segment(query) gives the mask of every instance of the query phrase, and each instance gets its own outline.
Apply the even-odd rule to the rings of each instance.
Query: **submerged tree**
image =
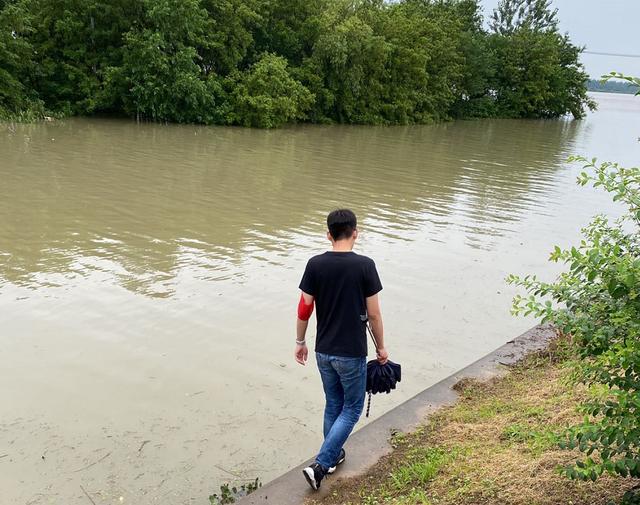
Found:
[[[458,117],[557,117],[569,113],[580,118],[592,104],[586,94],[585,75],[579,61],[580,50],[557,30],[557,15],[548,0],[503,0],[494,15],[492,32],[484,29],[478,0],[262,0],[13,0],[0,3],[0,107],[3,115],[14,115],[34,107],[64,114],[118,113],[149,120],[273,126],[289,121],[336,122],[376,124],[424,123]],[[283,92],[290,85],[295,92],[289,104]]]
[[[588,109],[595,110],[595,102],[587,96],[586,83],[588,76],[578,58],[583,49],[572,44],[568,36],[559,34],[556,15],[557,10],[551,10],[550,0],[503,0],[494,14],[490,43],[496,55],[497,63],[494,85],[498,114],[502,116],[525,118],[548,118],[557,117],[570,113],[577,119],[582,118]]]
[[[110,102],[109,107],[123,109],[127,114],[155,120],[183,122],[210,122],[213,114],[214,97],[207,85],[197,49],[206,46],[208,42],[206,35],[211,26],[210,19],[198,0],[144,0],[146,14],[140,24],[125,34],[121,65],[110,68],[107,76],[105,95]]]
[[[313,102],[313,96],[308,89],[290,75],[287,69],[287,61],[282,57],[266,52],[251,68],[244,72],[232,74],[226,83],[229,89],[228,110],[225,116],[225,121],[230,124],[267,128],[277,127],[285,123],[304,119],[306,113]]]
[[[107,68],[121,65],[123,34],[140,19],[142,12],[142,0],[18,0],[13,4],[23,11],[23,15],[30,17],[32,28],[27,38],[32,47],[32,88],[49,109],[68,114],[84,114],[94,112],[98,107],[102,84]]]
[[[0,12],[0,118],[23,113],[27,118],[42,116],[44,112],[43,104],[38,98],[33,89],[33,48],[29,38],[33,30],[31,15],[19,6],[14,4],[8,4]]]

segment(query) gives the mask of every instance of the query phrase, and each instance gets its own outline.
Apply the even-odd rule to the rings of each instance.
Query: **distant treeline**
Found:
[[[485,29],[479,0],[403,0],[391,3],[380,0],[0,0],[0,116],[7,118],[114,113],[147,120],[273,127],[289,122],[388,124],[424,123],[453,118],[493,117],[550,118],[570,114],[579,119],[592,104],[586,93],[586,75],[579,61],[580,49],[558,30],[557,17],[548,0],[503,0]]]
[[[614,80],[604,81],[590,79],[587,83],[587,87],[588,91],[629,94],[637,94],[640,88],[629,82],[613,81]]]

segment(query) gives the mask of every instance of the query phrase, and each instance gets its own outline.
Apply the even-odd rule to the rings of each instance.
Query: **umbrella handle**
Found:
[[[366,413],[366,417],[368,418],[369,416],[371,400],[372,393],[370,391],[368,394],[368,399]]]

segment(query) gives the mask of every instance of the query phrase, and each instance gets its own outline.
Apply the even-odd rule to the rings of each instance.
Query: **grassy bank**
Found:
[[[635,480],[605,476],[596,482],[571,481],[559,474],[556,468],[570,463],[578,454],[574,452],[561,450],[557,447],[558,434],[582,417],[576,410],[577,403],[589,393],[585,390],[571,386],[565,381],[567,372],[556,346],[553,351],[530,356],[501,378],[485,383],[466,381],[457,385],[462,398],[455,406],[444,409],[429,419],[428,423],[413,433],[395,435],[392,440],[395,449],[364,476],[339,482],[332,494],[324,499],[310,502],[318,505],[377,504],[481,505],[485,504],[516,505],[572,505],[621,504],[625,493],[639,483]]]

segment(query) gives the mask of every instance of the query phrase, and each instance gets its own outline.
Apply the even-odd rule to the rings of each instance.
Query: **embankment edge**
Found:
[[[278,505],[301,505],[307,496],[312,494],[317,498],[329,493],[340,478],[346,478],[363,474],[384,455],[391,452],[390,437],[393,432],[409,432],[428,419],[428,416],[442,407],[454,404],[459,396],[452,387],[462,379],[474,379],[485,380],[502,375],[508,370],[508,366],[514,364],[530,352],[544,349],[555,335],[554,329],[548,325],[538,325],[463,369],[456,373],[427,388],[418,394],[352,434],[345,446],[348,457],[337,473],[323,481],[321,489],[317,492],[312,492],[304,480],[301,471],[311,461],[307,461],[270,482],[248,496],[237,500],[237,505],[271,504]]]

